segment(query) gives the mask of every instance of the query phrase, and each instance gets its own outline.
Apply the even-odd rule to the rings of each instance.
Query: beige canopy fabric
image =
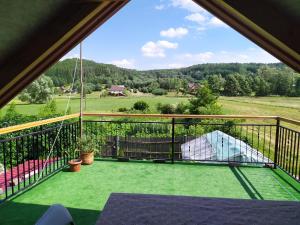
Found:
[[[44,71],[65,54],[130,1],[129,0],[17,0],[0,0],[0,104],[1,108]],[[299,0],[245,0],[241,1],[233,0],[193,0],[235,29],[300,73],[300,7]]]

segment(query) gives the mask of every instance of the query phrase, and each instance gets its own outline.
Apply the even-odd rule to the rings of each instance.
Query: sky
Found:
[[[225,63],[236,62],[245,63],[249,62],[268,63],[279,62],[278,60],[214,16],[209,13],[191,0],[131,0],[128,4],[87,38],[83,41],[83,58],[103,63],[113,64],[120,67],[140,70],[180,68],[203,63]],[[79,47],[77,46],[61,59],[79,57]]]

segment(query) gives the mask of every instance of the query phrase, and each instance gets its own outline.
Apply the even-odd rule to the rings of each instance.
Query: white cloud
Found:
[[[192,14],[191,14],[185,17],[185,19],[189,20],[190,21],[195,22],[199,24],[203,24],[207,19],[208,18],[200,13],[194,13]]]
[[[212,17],[209,21],[208,25],[209,25],[217,27],[227,27],[229,26],[222,21],[216,17]]]
[[[157,57],[162,58],[166,57],[165,50],[168,49],[175,49],[179,46],[177,45],[179,44],[163,40],[162,41],[158,41],[156,42],[150,41],[146,43],[146,44],[142,46],[141,50],[144,56],[149,57]]]
[[[194,13],[185,17],[185,19],[196,23],[198,24],[197,30],[200,31],[206,30],[208,28],[220,27],[224,28],[228,28],[228,25],[227,25],[222,21],[216,17],[209,15],[211,14],[201,13]]]
[[[119,67],[131,69],[135,68],[135,60],[131,59],[123,59],[119,60],[114,60],[109,63],[115,65]]]
[[[188,61],[200,63],[205,63],[209,61],[214,55],[214,53],[210,52],[202,52],[204,53],[200,53],[194,54],[188,53],[181,55],[177,58],[181,59],[179,60]]]
[[[161,4],[160,5],[156,5],[155,8],[157,10],[161,10],[165,9],[165,5]]]
[[[203,63],[259,63],[272,63],[279,62],[278,59],[277,59],[262,49],[257,48],[253,49],[253,48],[249,49],[249,48],[244,50],[238,51],[228,51],[224,50],[216,52],[203,52],[194,54],[188,53],[177,55],[175,58],[176,61],[173,63],[180,63],[186,65],[191,65]]]
[[[164,37],[175,38],[179,38],[184,36],[188,34],[188,29],[181,27],[177,27],[179,28],[170,28],[167,30],[162,30],[160,33],[161,36]]]
[[[177,7],[188,10],[189,11],[194,13],[195,12],[201,12],[205,11],[205,10],[193,1],[191,0],[171,0],[171,6],[176,7]]]

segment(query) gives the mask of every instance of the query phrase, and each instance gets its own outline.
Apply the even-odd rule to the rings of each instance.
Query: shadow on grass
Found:
[[[232,172],[239,182],[244,189],[247,193],[251,199],[258,199],[255,194],[254,192],[255,192],[257,193],[261,200],[262,199],[263,199],[261,195],[259,194],[255,188],[247,178],[241,171],[239,168],[235,167],[230,167],[230,168]],[[253,192],[252,190],[254,190],[255,191]]]
[[[300,194],[300,183],[293,178],[291,177],[282,170],[279,168],[277,169],[272,169],[272,171],[277,178],[278,179],[279,179],[283,182],[288,186],[293,189],[296,193]]]
[[[10,201],[0,205],[1,225],[33,225],[43,214],[51,205],[43,205],[31,204],[19,203]],[[76,225],[94,225],[99,216],[101,211],[85,209],[75,208],[68,208],[68,209],[74,220]]]

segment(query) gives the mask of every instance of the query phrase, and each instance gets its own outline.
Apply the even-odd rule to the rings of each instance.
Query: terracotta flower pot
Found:
[[[79,172],[80,170],[81,165],[82,161],[81,159],[72,159],[74,160],[70,160],[68,163],[70,167],[70,171],[73,172]]]
[[[94,153],[93,151],[91,152],[81,152],[80,157],[82,161],[82,164],[87,165],[91,165],[94,161]]]

